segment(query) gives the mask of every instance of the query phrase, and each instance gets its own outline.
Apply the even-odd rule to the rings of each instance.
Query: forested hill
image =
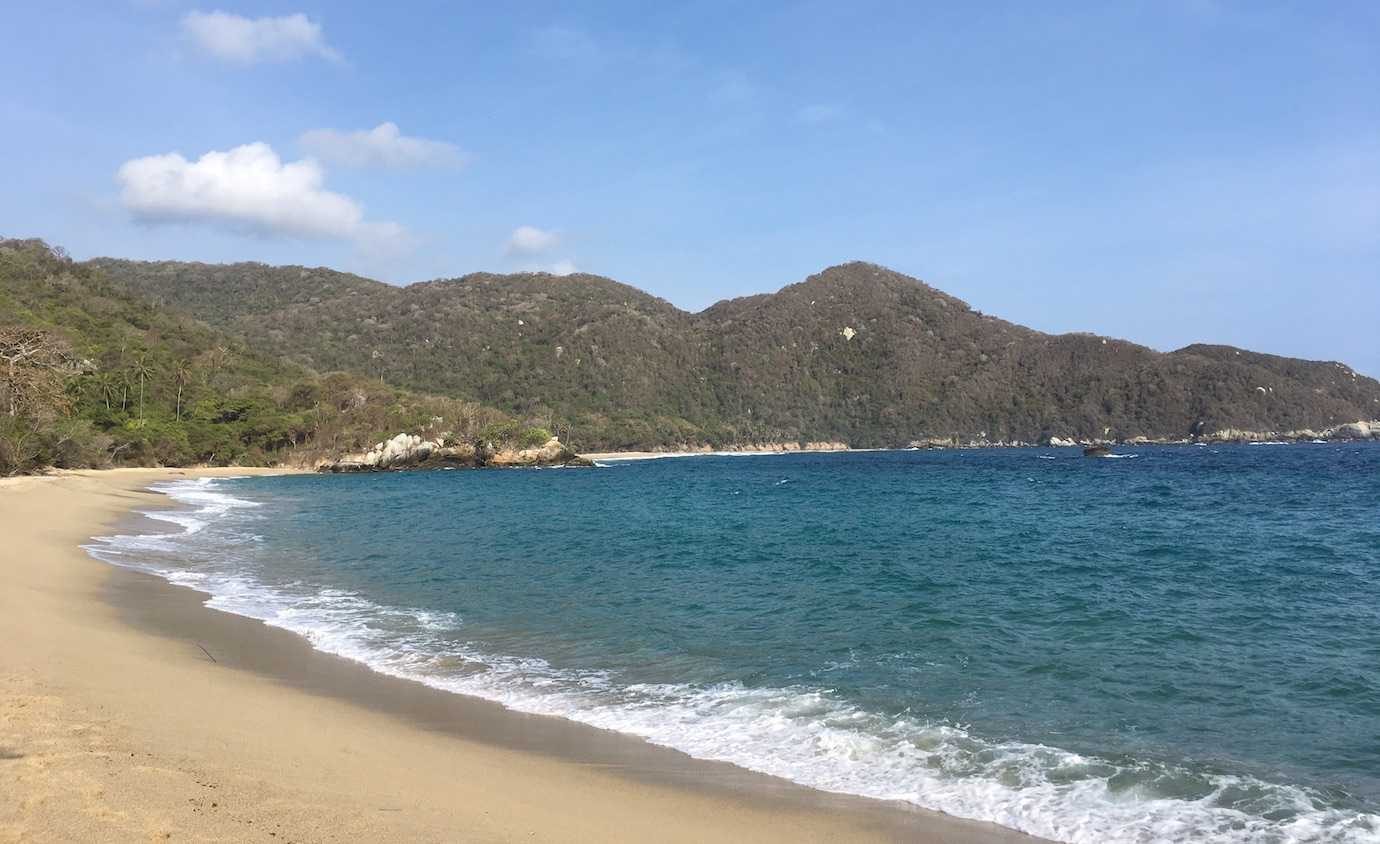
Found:
[[[50,467],[82,468],[121,464],[147,465],[303,463],[358,450],[401,431],[446,431],[454,438],[482,439],[496,443],[544,441],[549,434],[537,428],[525,429],[508,415],[470,402],[413,393],[358,374],[313,371],[259,350],[254,343],[135,294],[111,281],[99,267],[71,261],[62,251],[37,240],[0,240],[0,476]]]
[[[934,438],[1036,441],[1046,437],[1181,438],[1230,428],[1263,431],[1317,429],[1380,416],[1380,384],[1336,362],[1311,362],[1201,344],[1164,354],[1126,341],[1084,334],[1048,335],[976,312],[963,302],[904,275],[864,262],[833,267],[776,293],[730,300],[693,315],[627,285],[593,275],[481,274],[398,287],[325,269],[97,259],[90,264],[140,296],[185,312],[299,366],[316,371],[346,370],[378,377],[386,383],[481,401],[522,417],[552,418],[567,426],[572,443],[583,449],[838,440],[858,446],[892,446]]]

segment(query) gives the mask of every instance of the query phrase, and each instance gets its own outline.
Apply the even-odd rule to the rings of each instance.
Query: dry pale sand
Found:
[[[92,560],[78,545],[140,507],[159,506],[163,499],[142,489],[179,470],[119,470],[0,481],[0,841],[397,841],[827,841],[884,840],[967,842],[1031,841],[1003,830],[885,803],[828,795],[555,719],[516,715],[491,705],[375,674],[360,666],[315,652],[293,634],[201,607],[199,594]]]

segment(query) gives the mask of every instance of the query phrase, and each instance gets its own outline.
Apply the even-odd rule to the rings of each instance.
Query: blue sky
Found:
[[[1225,342],[1282,354],[1339,360],[1380,376],[1380,5],[1372,2],[920,3],[248,3],[112,2],[15,4],[0,59],[1,235],[43,237],[85,256],[323,264],[401,283],[480,270],[573,269],[609,275],[694,310],[726,297],[774,290],[842,260],[872,260],[921,278],[985,311],[1047,331],[1092,330],[1168,350],[1195,341]]]

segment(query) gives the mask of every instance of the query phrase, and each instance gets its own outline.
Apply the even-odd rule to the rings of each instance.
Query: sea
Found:
[[[1088,459],[1077,449],[996,449],[690,457],[609,462],[593,469],[494,470],[182,480],[157,485],[175,507],[148,511],[160,530],[93,539],[94,556],[206,592],[208,606],[301,634],[316,648],[436,688],[611,730],[828,791],[898,801],[1068,842],[1380,842],[1380,443],[1121,447],[1118,459]]]

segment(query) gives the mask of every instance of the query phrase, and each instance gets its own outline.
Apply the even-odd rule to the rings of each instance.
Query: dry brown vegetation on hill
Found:
[[[1180,438],[1227,428],[1271,431],[1316,428],[1380,416],[1380,385],[1338,363],[1304,361],[1215,346],[1191,346],[1168,354],[1120,340],[1084,334],[1048,335],[973,311],[967,304],[902,274],[863,262],[836,266],[778,292],[725,301],[694,315],[627,285],[592,275],[480,274],[398,287],[330,270],[245,264],[144,263],[103,259],[92,262],[137,294],[179,309],[307,369],[359,372],[413,389],[470,398],[523,417],[552,419],[580,449],[631,448],[842,439],[855,446],[893,446],[930,438],[1038,441],[1046,437]]]

